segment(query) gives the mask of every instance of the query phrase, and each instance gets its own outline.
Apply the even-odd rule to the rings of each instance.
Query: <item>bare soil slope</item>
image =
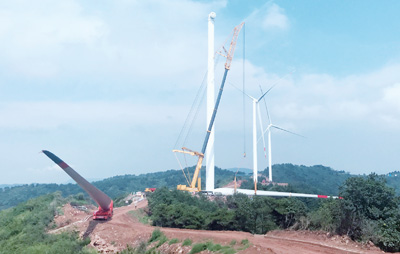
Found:
[[[325,232],[295,231],[272,231],[265,235],[254,235],[245,232],[193,230],[168,228],[160,228],[169,239],[178,238],[180,243],[169,245],[166,243],[159,248],[164,253],[188,253],[192,248],[187,246],[182,247],[182,240],[189,238],[195,243],[210,241],[224,245],[228,245],[234,240],[237,242],[235,250],[239,248],[240,242],[244,239],[248,239],[250,243],[250,247],[238,252],[243,254],[252,253],[274,253],[278,254],[295,253],[324,253],[328,254],[355,253],[377,254],[383,252],[371,244],[361,245],[345,237],[331,236]],[[64,215],[56,217],[56,222],[60,227],[49,232],[54,233],[64,230],[79,230],[81,237],[90,237],[91,241],[90,245],[103,253],[115,253],[126,248],[127,245],[138,246],[141,241],[147,241],[150,237],[155,227],[140,223],[138,219],[127,213],[135,209],[134,205],[117,208],[114,209],[114,215],[112,219],[108,221],[95,221],[89,216],[88,212],[77,210],[66,204],[64,208]],[[137,209],[143,208],[147,206],[147,201],[145,200],[137,204]],[[206,251],[201,253],[210,253]]]

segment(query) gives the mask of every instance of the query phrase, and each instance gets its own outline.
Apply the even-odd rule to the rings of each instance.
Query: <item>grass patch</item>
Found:
[[[168,239],[162,231],[161,232],[158,228],[153,231],[151,236],[149,240],[148,239],[148,243],[157,242],[158,240],[158,243],[152,248],[147,252],[152,253],[151,251],[155,251],[155,249],[159,247],[163,244],[168,241]]]
[[[230,243],[231,246],[235,245],[237,243],[236,240],[232,240]]]
[[[222,248],[223,247],[219,244],[215,244],[215,245],[211,243],[212,244],[207,247],[208,250],[213,252],[220,251]]]
[[[229,246],[223,246],[223,247],[219,252],[219,253],[224,254],[235,254],[236,252],[236,250]]]
[[[64,215],[63,207],[61,206],[60,206],[56,208],[56,212],[54,212],[58,215]]]
[[[194,245],[189,253],[189,254],[193,254],[198,253],[207,249],[208,245],[207,247],[207,243],[198,243]]]
[[[187,239],[184,240],[182,244],[182,248],[184,246],[191,246],[192,244],[192,240],[187,238]]]
[[[134,218],[138,219],[139,222],[143,224],[149,225],[151,222],[150,218],[146,215],[142,208],[137,210],[132,210],[128,212],[129,215]]]
[[[150,238],[148,242],[150,243],[156,241],[157,241],[161,238],[159,237],[165,236],[163,232],[161,232],[158,228],[156,229],[152,232],[152,236]]]
[[[174,238],[170,240],[168,244],[171,245],[179,242],[180,241],[176,238]]]
[[[161,245],[168,241],[168,239],[163,233],[158,239],[159,242],[157,243],[156,248],[160,247]]]
[[[241,242],[242,247],[238,248],[239,251],[247,249],[250,245],[250,243],[248,239],[243,239]]]
[[[211,252],[215,252],[221,254],[233,254],[237,252],[233,247],[233,246],[226,245],[228,246],[222,246],[219,244],[214,244],[213,242],[209,241],[210,242],[202,243],[198,243],[194,245],[193,245],[192,249],[189,253],[189,254],[193,254],[198,253],[202,251],[207,250]]]

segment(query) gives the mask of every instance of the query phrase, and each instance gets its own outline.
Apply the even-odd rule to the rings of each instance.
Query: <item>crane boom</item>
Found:
[[[221,98],[226,79],[228,71],[229,71],[233,57],[239,33],[245,22],[243,22],[234,28],[233,33],[233,37],[228,51],[224,48],[223,48],[226,54],[225,56],[227,59],[225,65],[225,70],[222,81],[220,87],[218,95],[210,121],[206,134],[202,149],[200,153],[192,151],[186,148],[185,150],[189,150],[191,152],[184,152],[184,153],[198,156],[198,161],[196,167],[190,186],[188,187],[185,185],[178,185],[177,189],[181,190],[192,191],[201,191],[201,182],[199,177],[198,177],[202,166],[202,162],[204,158],[204,154],[207,147],[208,142],[210,135],[215,119],[218,108]],[[174,150],[174,152],[178,152],[180,150]],[[199,185],[196,187],[196,183]]]
[[[230,69],[231,62],[232,62],[236,45],[239,33],[242,28],[244,24],[244,22],[242,22],[242,23],[234,28],[233,33],[233,37],[230,46],[229,50],[226,57],[227,59],[226,63],[225,64],[225,69]]]

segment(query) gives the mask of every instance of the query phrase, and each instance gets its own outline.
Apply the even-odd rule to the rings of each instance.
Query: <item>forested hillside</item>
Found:
[[[175,185],[184,181],[181,171],[173,170],[136,176],[130,175],[112,177],[95,183],[101,189],[114,198],[133,191],[142,190],[147,187],[155,187],[159,189],[149,197],[149,214],[155,226],[216,230],[237,230],[255,233],[264,233],[273,229],[300,229],[323,230],[342,235],[347,235],[358,241],[371,241],[386,251],[400,251],[400,201],[393,188],[386,185],[387,176],[379,176],[374,174],[355,177],[343,172],[337,172],[322,166],[307,167],[284,164],[274,167],[275,181],[293,183],[286,189],[302,187],[327,193],[336,191],[344,199],[326,199],[274,198],[268,197],[237,195],[226,197],[214,197],[216,202],[211,202],[202,195],[193,197],[189,193],[175,190]],[[32,184],[3,189],[0,193],[0,201],[3,207],[10,206],[12,202],[23,202],[12,208],[0,212],[0,253],[59,253],[60,248],[65,253],[86,253],[90,251],[84,248],[87,242],[79,240],[75,234],[48,235],[44,233],[57,210],[64,201],[61,190],[65,196],[83,191],[78,186],[71,184],[64,185],[50,184]],[[220,185],[232,180],[232,171],[216,169],[216,177]],[[35,199],[30,199],[35,195],[41,195],[46,192],[53,192]],[[342,181],[339,188],[333,184]],[[20,201],[24,198],[32,200],[25,202]],[[83,199],[84,195],[75,196]]]
[[[59,193],[54,193],[30,200],[15,207],[0,212],[0,254],[17,253],[47,253],[51,254],[66,253],[74,254],[77,253],[97,253],[85,247],[90,241],[90,239],[80,240],[77,232],[66,232],[59,234],[47,234],[46,230],[52,222],[57,211],[65,202]]]
[[[322,230],[341,235],[346,235],[357,241],[367,242],[371,241],[385,251],[394,252],[400,251],[400,212],[399,208],[400,200],[395,194],[394,189],[386,185],[385,177],[374,174],[364,176],[350,177],[341,185],[339,195],[344,199],[312,199],[317,202],[309,203],[305,199],[295,198],[275,198],[259,196],[249,197],[242,194],[224,197],[219,197],[213,202],[202,196],[193,196],[188,193],[175,190],[171,191],[160,189],[148,197],[149,212],[154,226],[195,229],[218,230],[235,230],[261,234],[273,229],[291,229]]]
[[[393,171],[395,172],[391,172],[387,174],[386,175],[386,180],[388,185],[394,188],[397,195],[400,195],[400,172],[398,171]]]
[[[301,166],[290,164],[277,164],[273,166],[273,177],[274,182],[289,183],[289,187],[284,188],[275,186],[263,186],[259,185],[257,189],[271,189],[284,191],[331,195],[338,195],[339,191],[339,186],[343,184],[346,179],[353,176],[343,171],[336,171],[330,168],[319,165],[313,166]],[[179,184],[187,184],[181,170],[169,170],[162,172],[150,173],[138,175],[129,175],[117,176],[94,182],[94,185],[98,187],[112,198],[117,198],[128,193],[138,191],[142,191],[146,188],[158,188],[163,187],[174,188]],[[57,191],[60,191],[64,197],[84,192],[80,187],[75,184],[30,184],[26,185],[0,188],[0,210],[8,208],[30,199]],[[222,187],[233,180],[235,172],[216,168],[215,175],[216,187]],[[394,187],[396,191],[400,191],[400,175],[395,172],[390,176],[386,176],[387,180],[389,186]],[[251,181],[243,183],[242,188],[254,188],[250,175],[242,174],[238,174],[239,179]],[[202,186],[205,186],[205,169],[201,169]],[[264,176],[268,177],[268,168],[261,172]],[[190,167],[189,171],[193,173],[194,167]],[[263,181],[263,177],[259,177],[259,182]],[[64,173],[60,168],[60,174]]]
[[[105,179],[101,181],[94,182],[93,184],[107,194],[112,198],[116,198],[131,192],[142,191],[147,187],[158,188],[163,187],[174,188],[179,184],[186,184],[186,181],[181,170],[169,170],[167,171],[137,175],[129,175],[117,176]],[[60,191],[64,197],[84,192],[77,184],[30,184],[13,187],[7,187],[0,189],[0,210],[14,206],[20,203],[39,196],[55,192],[56,191]],[[215,176],[216,186],[222,186],[233,180],[234,174],[233,172],[216,168],[216,174]],[[205,171],[203,168],[201,171],[202,182],[202,186],[205,186]],[[189,169],[193,172],[193,167]],[[61,170],[60,168],[60,173],[65,173]]]
[[[352,175],[343,171],[336,171],[331,168],[320,165],[310,166],[287,164],[277,164],[272,166],[273,172],[273,182],[288,183],[298,192],[329,195],[338,195],[340,186],[344,183],[346,179],[352,176]],[[262,174],[268,176],[268,169],[265,169]]]

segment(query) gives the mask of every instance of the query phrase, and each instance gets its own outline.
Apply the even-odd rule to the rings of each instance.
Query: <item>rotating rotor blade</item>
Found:
[[[305,136],[295,133],[285,129],[279,127],[274,125],[271,125],[271,127],[278,129],[282,131],[284,131],[297,136],[304,138],[306,138]]]
[[[269,123],[269,124],[273,124],[272,123],[269,112],[266,102],[265,98],[264,101],[264,102],[266,110]],[[263,93],[263,91],[261,85],[259,85],[261,92],[262,95]]]
[[[264,137],[265,133],[272,127],[272,123],[271,125],[270,123],[264,131],[262,131],[262,137],[260,137],[258,138],[257,143],[259,142],[261,138]]]
[[[266,149],[265,143],[264,132],[262,131],[263,129],[262,121],[260,111],[259,103],[257,103],[257,110],[260,127],[262,135],[263,146],[265,158],[267,158]]]
[[[262,95],[258,100],[258,101],[262,100],[267,93],[274,88],[277,84],[275,84],[272,86],[264,93]]]
[[[239,91],[243,94],[250,98],[250,99],[255,100],[257,100],[255,98],[249,95],[243,91],[239,88],[234,85],[233,83],[229,82],[227,83],[229,84],[233,87]]]

